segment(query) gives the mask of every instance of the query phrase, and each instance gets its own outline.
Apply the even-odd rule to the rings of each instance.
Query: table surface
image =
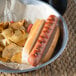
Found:
[[[24,73],[18,73],[20,74],[16,73],[17,74],[13,73],[5,73],[1,72],[0,75],[1,76],[76,76],[76,0],[68,0],[68,4],[67,9],[63,17],[64,17],[65,20],[67,24],[69,32],[69,40],[66,48],[65,49],[65,50],[61,56],[56,60],[52,63],[42,68],[35,71]]]

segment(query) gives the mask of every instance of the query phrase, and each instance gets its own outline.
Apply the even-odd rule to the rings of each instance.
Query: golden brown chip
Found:
[[[9,24],[9,22],[4,22],[3,26],[3,30],[4,29],[8,28]]]
[[[26,39],[28,35],[27,33],[23,33],[19,30],[16,30],[14,34],[9,38],[12,42],[17,43],[22,41]],[[23,44],[23,43],[22,42],[22,44]]]
[[[0,46],[6,46],[7,43],[6,40],[0,32]]]
[[[17,43],[21,41],[26,39],[28,35],[27,32],[26,34],[24,30],[18,30],[20,29],[14,30],[12,28],[8,28],[8,29],[3,30],[2,35],[6,38],[8,45],[9,43],[10,45],[11,41],[15,43]]]
[[[5,58],[9,59],[15,54],[22,51],[22,47],[19,46],[13,43],[11,43],[11,44],[5,47],[2,53],[2,57]]]
[[[4,48],[1,46],[0,47],[0,52],[2,52]]]
[[[13,62],[21,63],[21,57],[22,59],[21,52],[18,52],[20,53],[16,53],[13,57],[12,55],[11,62]]]
[[[28,26],[28,22],[24,19],[23,21],[22,19],[23,25],[26,29]]]
[[[10,44],[11,43],[9,39],[10,39],[10,38],[13,34],[13,29],[11,28],[9,28],[4,30],[3,29],[2,34],[5,38],[8,44]]]
[[[7,28],[9,29],[6,29],[2,31],[2,35],[7,39],[9,39],[13,34],[13,29],[11,28]]]
[[[0,57],[0,61],[5,62],[9,61],[7,60],[9,59],[3,58]]]
[[[24,26],[25,22],[23,19],[22,21],[14,22],[15,23],[10,23],[9,27],[11,27],[16,30],[19,29],[24,29],[25,30]]]
[[[2,32],[3,28],[3,24],[5,23],[1,22],[0,25],[0,32]]]
[[[26,39],[23,40],[17,43],[16,44],[23,47],[26,41]]]
[[[0,32],[4,31],[2,30],[8,28],[9,24],[9,22],[1,22],[0,25]]]
[[[0,40],[4,39],[3,35],[0,33]]]

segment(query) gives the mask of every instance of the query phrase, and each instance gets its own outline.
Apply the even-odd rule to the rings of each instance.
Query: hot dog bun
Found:
[[[40,33],[40,31],[41,31],[43,26],[45,22],[45,20],[38,20],[40,19],[36,20],[36,21],[33,25],[30,32],[27,40],[23,49],[22,56],[22,62],[25,63],[27,62],[27,58],[29,55],[29,54],[31,51]]]
[[[22,63],[27,63],[33,66],[37,66],[41,61],[42,63],[48,61],[52,55],[56,46],[59,36],[60,31],[59,30],[59,26],[57,26],[58,22],[58,18],[56,16],[52,15],[50,16],[49,17],[45,23],[41,21],[42,22],[38,21],[33,25],[27,40],[23,49],[22,54]]]

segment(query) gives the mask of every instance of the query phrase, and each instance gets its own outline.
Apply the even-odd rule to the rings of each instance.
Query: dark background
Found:
[[[45,2],[46,2],[51,5],[62,15],[64,14],[67,7],[67,0],[41,0]]]

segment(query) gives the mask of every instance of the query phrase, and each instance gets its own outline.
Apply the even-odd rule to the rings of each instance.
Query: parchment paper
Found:
[[[33,1],[31,0],[25,0],[25,3],[23,3],[18,0],[0,0],[0,22],[3,21],[12,21],[10,20],[16,21],[20,20],[25,19],[30,22],[34,23],[36,19],[39,19],[37,18],[42,19],[47,19],[50,14],[55,14],[57,17],[58,15],[55,11],[51,10],[52,9],[44,4],[26,4],[30,1]],[[6,66],[10,67],[14,69],[18,69],[22,70],[25,69],[33,67],[25,64],[10,63],[1,62],[0,60],[0,63]]]

